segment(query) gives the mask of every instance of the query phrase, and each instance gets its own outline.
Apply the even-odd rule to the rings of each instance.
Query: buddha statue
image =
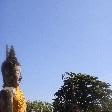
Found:
[[[0,92],[0,112],[26,112],[26,101],[24,95],[19,86],[19,84],[22,78],[21,73],[21,66],[17,59],[13,46],[11,46],[11,48],[6,47],[6,60],[2,63],[1,70],[3,78],[3,88]]]

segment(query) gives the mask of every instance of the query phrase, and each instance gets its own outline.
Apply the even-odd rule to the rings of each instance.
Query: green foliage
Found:
[[[112,112],[112,91],[109,84],[98,80],[98,78],[93,76],[88,75],[79,73],[80,74],[76,74],[71,72],[69,73],[65,73],[62,78],[63,78],[64,85],[55,93],[55,98],[53,103],[54,111],[55,112]]]
[[[27,101],[27,112],[52,112],[53,109],[52,104],[46,102],[38,101]]]

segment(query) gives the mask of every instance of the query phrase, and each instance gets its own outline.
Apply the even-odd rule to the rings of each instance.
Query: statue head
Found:
[[[15,57],[15,52],[13,46],[11,46],[10,50],[7,46],[6,49],[6,59],[2,64],[1,68],[3,79],[3,83],[4,83],[3,87],[17,87],[19,85],[19,81],[20,82],[22,77],[21,76],[21,66],[17,59],[16,55]]]

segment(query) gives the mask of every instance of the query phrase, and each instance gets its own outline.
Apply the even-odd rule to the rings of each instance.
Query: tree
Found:
[[[64,85],[55,93],[55,98],[53,104],[54,108],[54,112],[112,112],[112,91],[109,84],[102,81],[98,80],[98,78],[93,76],[88,75],[79,73],[77,74],[71,72],[69,73],[65,73],[62,78],[63,78]]]
[[[27,112],[52,112],[53,110],[52,104],[50,103],[39,101],[27,101]]]

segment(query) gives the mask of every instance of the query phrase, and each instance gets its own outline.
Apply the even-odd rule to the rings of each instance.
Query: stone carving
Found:
[[[6,60],[2,63],[1,70],[3,78],[3,88],[0,92],[0,112],[26,112],[26,103],[24,95],[19,86],[19,84],[22,78],[21,73],[21,66],[16,57],[15,52],[13,46],[11,46],[11,48],[6,47]]]

